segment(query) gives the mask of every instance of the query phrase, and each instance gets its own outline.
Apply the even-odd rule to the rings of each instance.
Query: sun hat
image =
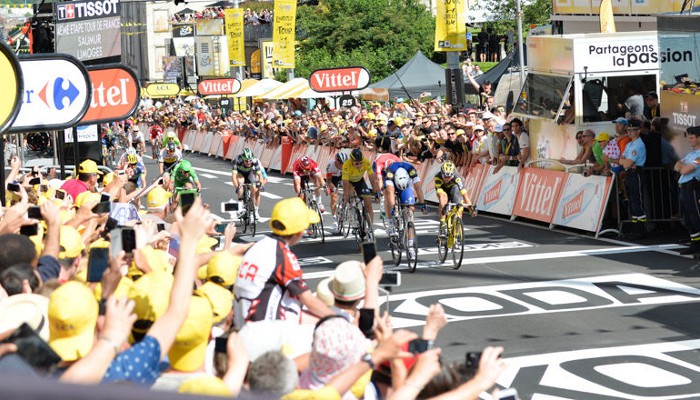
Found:
[[[99,308],[90,289],[81,283],[74,281],[68,281],[53,291],[49,299],[48,317],[49,321],[49,344],[64,361],[72,361],[82,358],[88,354],[93,345]]]
[[[307,229],[310,224],[318,223],[320,219],[318,213],[308,208],[302,199],[298,197],[294,197],[281,200],[273,208],[269,224],[274,234],[283,236],[294,235]]]
[[[21,324],[26,322],[29,326],[37,332],[42,339],[48,342],[49,336],[49,329],[48,316],[49,300],[47,297],[36,294],[16,294],[0,301],[0,332],[17,329]]]
[[[330,283],[334,278],[330,277],[320,281],[317,286],[315,294],[317,298],[321,300],[325,304],[330,307],[334,305],[335,299],[333,294],[330,289]]]
[[[337,266],[334,272],[333,278],[329,285],[331,291],[336,299],[343,301],[354,301],[363,298],[365,294],[365,280],[360,261],[350,260],[342,263]]]

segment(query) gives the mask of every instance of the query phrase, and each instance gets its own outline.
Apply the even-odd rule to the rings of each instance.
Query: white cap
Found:
[[[474,127],[474,131],[480,130],[484,131],[484,127],[481,125],[477,125]]]

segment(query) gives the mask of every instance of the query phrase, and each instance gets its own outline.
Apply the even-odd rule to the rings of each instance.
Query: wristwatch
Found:
[[[373,362],[372,355],[371,353],[366,353],[361,357],[361,361],[365,362],[369,365],[370,369],[374,370],[376,367],[375,363]]]

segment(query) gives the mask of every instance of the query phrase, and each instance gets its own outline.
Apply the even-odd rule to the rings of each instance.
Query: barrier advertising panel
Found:
[[[605,205],[607,201],[611,187],[612,178],[601,176],[591,176],[587,177],[577,174],[569,174],[559,202],[553,222],[554,225],[559,225],[593,232],[597,231],[605,209]]]
[[[477,210],[505,215],[511,215],[514,205],[519,178],[518,168],[514,167],[504,166],[497,174],[493,174],[494,166],[489,166],[488,172],[485,178],[477,203]]]
[[[0,43],[0,87],[2,87],[4,92],[0,99],[0,133],[2,133],[15,119],[20,109],[21,101],[23,94],[23,84],[22,71],[18,60],[10,49],[4,43]]]
[[[140,96],[140,86],[135,73],[130,68],[120,65],[104,65],[89,68],[89,74],[92,86],[92,98],[89,109],[81,121],[81,124],[119,121],[128,118],[138,107]]]
[[[56,24],[55,31],[55,38],[56,52],[71,54],[82,61],[98,59],[121,55],[121,6],[119,0],[74,0],[76,1],[54,3],[54,12]]]
[[[548,170],[536,168],[527,168],[522,171],[513,211],[513,216],[517,216],[536,220],[551,223],[554,217],[554,213],[568,175],[564,172]]]
[[[38,55],[24,56],[20,58],[24,84],[24,94],[22,98],[22,106],[10,132],[30,132],[62,129],[70,127],[80,121],[89,108],[92,93],[88,72],[80,61],[70,55],[62,54],[51,54],[49,55]]]
[[[200,81],[197,87],[199,92],[202,96],[213,95],[236,94],[241,88],[241,83],[238,79],[232,78],[226,78],[222,79],[208,79]]]
[[[309,78],[309,84],[312,89],[318,92],[335,92],[359,90],[363,89],[369,85],[370,79],[370,74],[364,67],[346,67],[344,68],[321,69],[313,71]]]

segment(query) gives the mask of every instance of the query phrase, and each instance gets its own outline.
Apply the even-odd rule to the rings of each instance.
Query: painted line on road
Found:
[[[284,198],[283,197],[272,193],[270,192],[262,192],[261,190],[260,194],[263,198],[264,197],[275,200],[280,199]]]
[[[497,263],[529,261],[552,259],[580,257],[621,254],[663,250],[684,247],[676,244],[663,244],[646,246],[642,245],[633,246],[617,247],[602,249],[581,250],[557,252],[500,256],[484,257],[465,259],[462,262],[462,267],[466,265]],[[323,271],[304,274],[305,279],[323,278],[328,277],[333,275],[333,271]],[[429,264],[419,261],[417,268],[427,268],[453,265],[451,259],[441,264],[433,261]]]
[[[202,173],[198,175],[209,179],[217,179],[218,177],[214,175],[206,173]]]

